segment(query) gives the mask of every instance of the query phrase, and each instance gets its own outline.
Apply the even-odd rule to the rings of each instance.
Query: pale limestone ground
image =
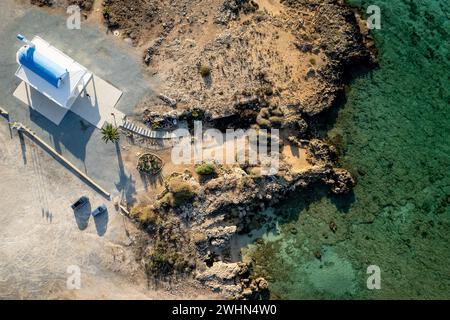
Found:
[[[185,285],[180,288],[165,290],[148,290],[147,282],[140,265],[134,257],[133,250],[135,246],[126,234],[125,227],[129,232],[133,240],[142,235],[132,224],[115,211],[114,206],[91,189],[59,163],[25,137],[22,141],[17,134],[10,138],[6,121],[0,118],[0,192],[2,200],[0,214],[0,298],[46,299],[51,298],[85,298],[148,299],[181,298],[186,295],[191,299],[205,297],[202,291]],[[108,207],[108,214],[96,219],[89,217],[85,230],[80,215],[77,221],[70,206],[72,201],[83,194],[89,197],[92,209],[104,202]],[[81,270],[81,290],[66,290],[67,270],[68,265],[78,265]],[[82,215],[90,211],[88,206]]]

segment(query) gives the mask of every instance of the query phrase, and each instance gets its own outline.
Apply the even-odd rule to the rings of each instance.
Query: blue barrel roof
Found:
[[[34,47],[25,46],[20,48],[17,55],[19,63],[32,71],[55,87],[59,88],[61,84],[61,80],[64,78],[68,71],[45,56],[36,51]]]

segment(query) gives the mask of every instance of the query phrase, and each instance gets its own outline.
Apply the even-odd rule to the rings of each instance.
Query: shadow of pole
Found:
[[[115,141],[115,147],[118,161],[119,173],[119,185],[121,185],[121,182],[127,180],[126,174],[124,166],[123,159],[121,154],[120,145],[118,141]]]
[[[133,180],[131,174],[128,177],[125,169],[124,164],[121,152],[120,147],[119,141],[115,141],[116,155],[117,153],[119,172],[119,180],[116,184],[117,189],[125,199],[128,204],[133,202],[136,191]]]
[[[22,157],[24,165],[28,164],[27,163],[26,152],[26,144],[23,135],[23,134],[19,129],[18,133],[21,147]]]

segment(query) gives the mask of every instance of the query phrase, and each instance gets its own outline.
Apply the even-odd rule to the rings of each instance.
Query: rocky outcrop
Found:
[[[323,180],[326,184],[331,186],[331,191],[336,194],[345,194],[350,192],[353,188],[355,184],[355,182],[353,178],[350,173],[346,170],[345,169],[335,168],[332,172],[330,178]]]
[[[257,3],[251,0],[225,0],[222,5],[219,9],[219,13],[214,17],[214,23],[226,25],[232,20],[236,20],[241,12],[247,13],[257,11],[258,7]]]
[[[32,0],[29,2],[33,5],[36,5],[40,7],[61,7],[66,8],[71,5],[78,5],[81,10],[86,12],[91,11],[91,10],[93,6],[94,0]]]
[[[163,23],[171,26],[158,37],[148,48],[143,61],[152,66],[152,72],[161,75],[162,91],[179,102],[176,107],[181,111],[198,108],[211,115],[213,119],[240,116],[245,124],[255,117],[261,109],[271,106],[276,107],[283,115],[280,127],[294,127],[297,122],[298,135],[304,135],[311,125],[308,119],[333,106],[336,99],[343,91],[345,74],[349,65],[357,63],[371,64],[374,60],[366,45],[353,11],[339,0],[285,1],[276,4],[273,11],[250,0],[223,0],[213,4],[201,14],[192,10],[186,10],[182,0],[172,10],[174,19]],[[208,36],[201,42],[186,36],[193,30],[203,32],[208,29]],[[206,64],[210,68],[210,76],[206,79],[200,75],[199,68]],[[209,26],[205,15],[213,16],[214,26]],[[160,13],[170,10],[161,4]],[[270,124],[262,119],[262,127]],[[243,108],[244,104],[252,109]],[[169,73],[166,66],[171,66]]]
[[[31,0],[31,4],[34,5],[41,6],[39,7],[48,6],[52,6],[54,2],[53,0]]]
[[[368,49],[366,45],[368,41],[363,37],[356,18],[355,14],[350,7],[340,1],[334,0],[287,0],[283,3],[289,7],[304,10],[305,8],[312,13],[314,17],[311,21],[311,25],[309,30],[313,30],[317,37],[320,38],[320,44],[316,45],[305,39],[305,33],[300,31],[297,35],[298,41],[296,44],[297,48],[303,52],[323,52],[326,56],[328,61],[320,67],[316,69],[314,73],[320,80],[324,86],[314,94],[302,101],[301,110],[311,116],[315,115],[332,106],[340,92],[342,92],[344,83],[344,75],[349,66],[362,65],[372,65],[376,63],[376,58]]]
[[[220,261],[214,262],[212,266],[204,271],[197,274],[196,279],[209,287],[214,291],[224,293],[231,296],[235,296],[240,294],[241,289],[239,285],[241,278],[248,274],[248,269],[246,264],[242,263],[226,263]]]
[[[120,29],[122,35],[126,38],[130,39],[133,44],[136,44],[153,26],[159,15],[159,12],[161,5],[159,1],[134,0],[133,1],[113,0],[105,0],[102,2],[103,8],[103,16],[106,26],[111,29]]]
[[[207,265],[213,265],[196,274],[197,279],[212,289],[236,298],[252,298],[259,297],[262,291],[267,292],[267,282],[263,279],[259,279],[257,283],[247,280],[251,270],[248,266],[244,269],[244,264],[227,263],[231,239],[239,233],[245,233],[260,228],[268,222],[264,216],[258,214],[262,209],[274,205],[287,196],[288,193],[298,189],[307,188],[316,183],[323,183],[329,186],[331,191],[337,194],[349,192],[355,183],[347,170],[335,168],[328,163],[329,159],[330,147],[324,143],[313,142],[318,159],[316,165],[300,173],[293,173],[283,164],[279,174],[270,176],[252,176],[239,167],[228,169],[223,169],[216,178],[211,179],[202,185],[195,184],[196,194],[192,201],[176,207],[161,206],[158,210],[167,210],[172,211],[186,223],[193,234],[200,235],[196,241],[198,257]],[[191,181],[188,173],[176,176],[185,181]]]
[[[196,279],[216,292],[220,292],[237,299],[252,299],[267,298],[268,292],[268,282],[263,278],[257,278],[253,280],[249,279],[250,269],[248,265],[244,263],[225,263],[220,261],[214,263],[211,267],[202,272],[200,272],[196,275]]]
[[[225,247],[229,242],[232,237],[236,232],[237,228],[236,226],[220,226],[218,227],[214,227],[206,230],[207,238],[210,244],[214,247],[220,249],[224,249]]]
[[[189,123],[196,119],[212,120],[222,124],[225,117],[241,128],[278,128],[284,131],[290,142],[306,149],[311,166],[296,173],[282,160],[278,173],[271,175],[258,175],[256,167],[240,166],[221,168],[216,176],[196,183],[189,173],[183,173],[166,185],[166,189],[154,207],[162,217],[175,216],[180,220],[192,241],[196,257],[203,262],[196,269],[196,279],[212,289],[233,297],[250,299],[261,297],[268,289],[267,281],[261,278],[250,280],[251,266],[230,261],[230,243],[236,234],[249,232],[267,224],[266,218],[258,213],[263,209],[276,204],[294,190],[309,188],[316,183],[325,184],[333,194],[349,193],[355,182],[349,172],[335,166],[338,153],[335,147],[313,137],[315,130],[314,126],[319,114],[332,106],[343,89],[345,74],[350,64],[359,63],[370,64],[375,60],[366,47],[354,14],[341,0],[286,0],[275,5],[277,10],[260,7],[252,0],[227,0],[211,2],[212,6],[197,11],[185,1],[178,1],[172,7],[163,2],[149,1],[155,8],[144,6],[130,22],[125,19],[132,3],[119,7],[118,1],[108,0],[105,20],[118,24],[132,39],[139,39],[145,30],[151,30],[155,37],[146,50],[144,60],[154,74],[159,73],[162,82],[159,90],[171,98],[153,101],[158,105],[163,104],[170,117],[153,114],[157,108],[152,107],[152,114],[144,114],[145,121],[152,125],[163,123],[175,116]],[[200,40],[191,38],[193,34],[203,34],[205,29],[211,32]],[[184,271],[189,263],[180,258],[175,259]],[[150,270],[161,262],[155,259],[149,266]],[[177,250],[186,247],[184,242],[176,246]],[[163,246],[156,257],[167,251]],[[162,241],[170,237],[163,233]]]
[[[310,160],[315,164],[321,164],[323,165],[328,164],[332,164],[336,161],[337,157],[337,152],[335,147],[324,142],[318,139],[313,139],[309,142],[308,155]]]

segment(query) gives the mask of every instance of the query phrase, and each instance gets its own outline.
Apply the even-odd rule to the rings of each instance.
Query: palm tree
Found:
[[[120,136],[119,133],[118,129],[111,124],[110,123],[106,123],[104,127],[101,130],[101,131],[103,135],[102,140],[106,143],[110,142],[109,141],[113,142],[117,142],[118,141]]]

